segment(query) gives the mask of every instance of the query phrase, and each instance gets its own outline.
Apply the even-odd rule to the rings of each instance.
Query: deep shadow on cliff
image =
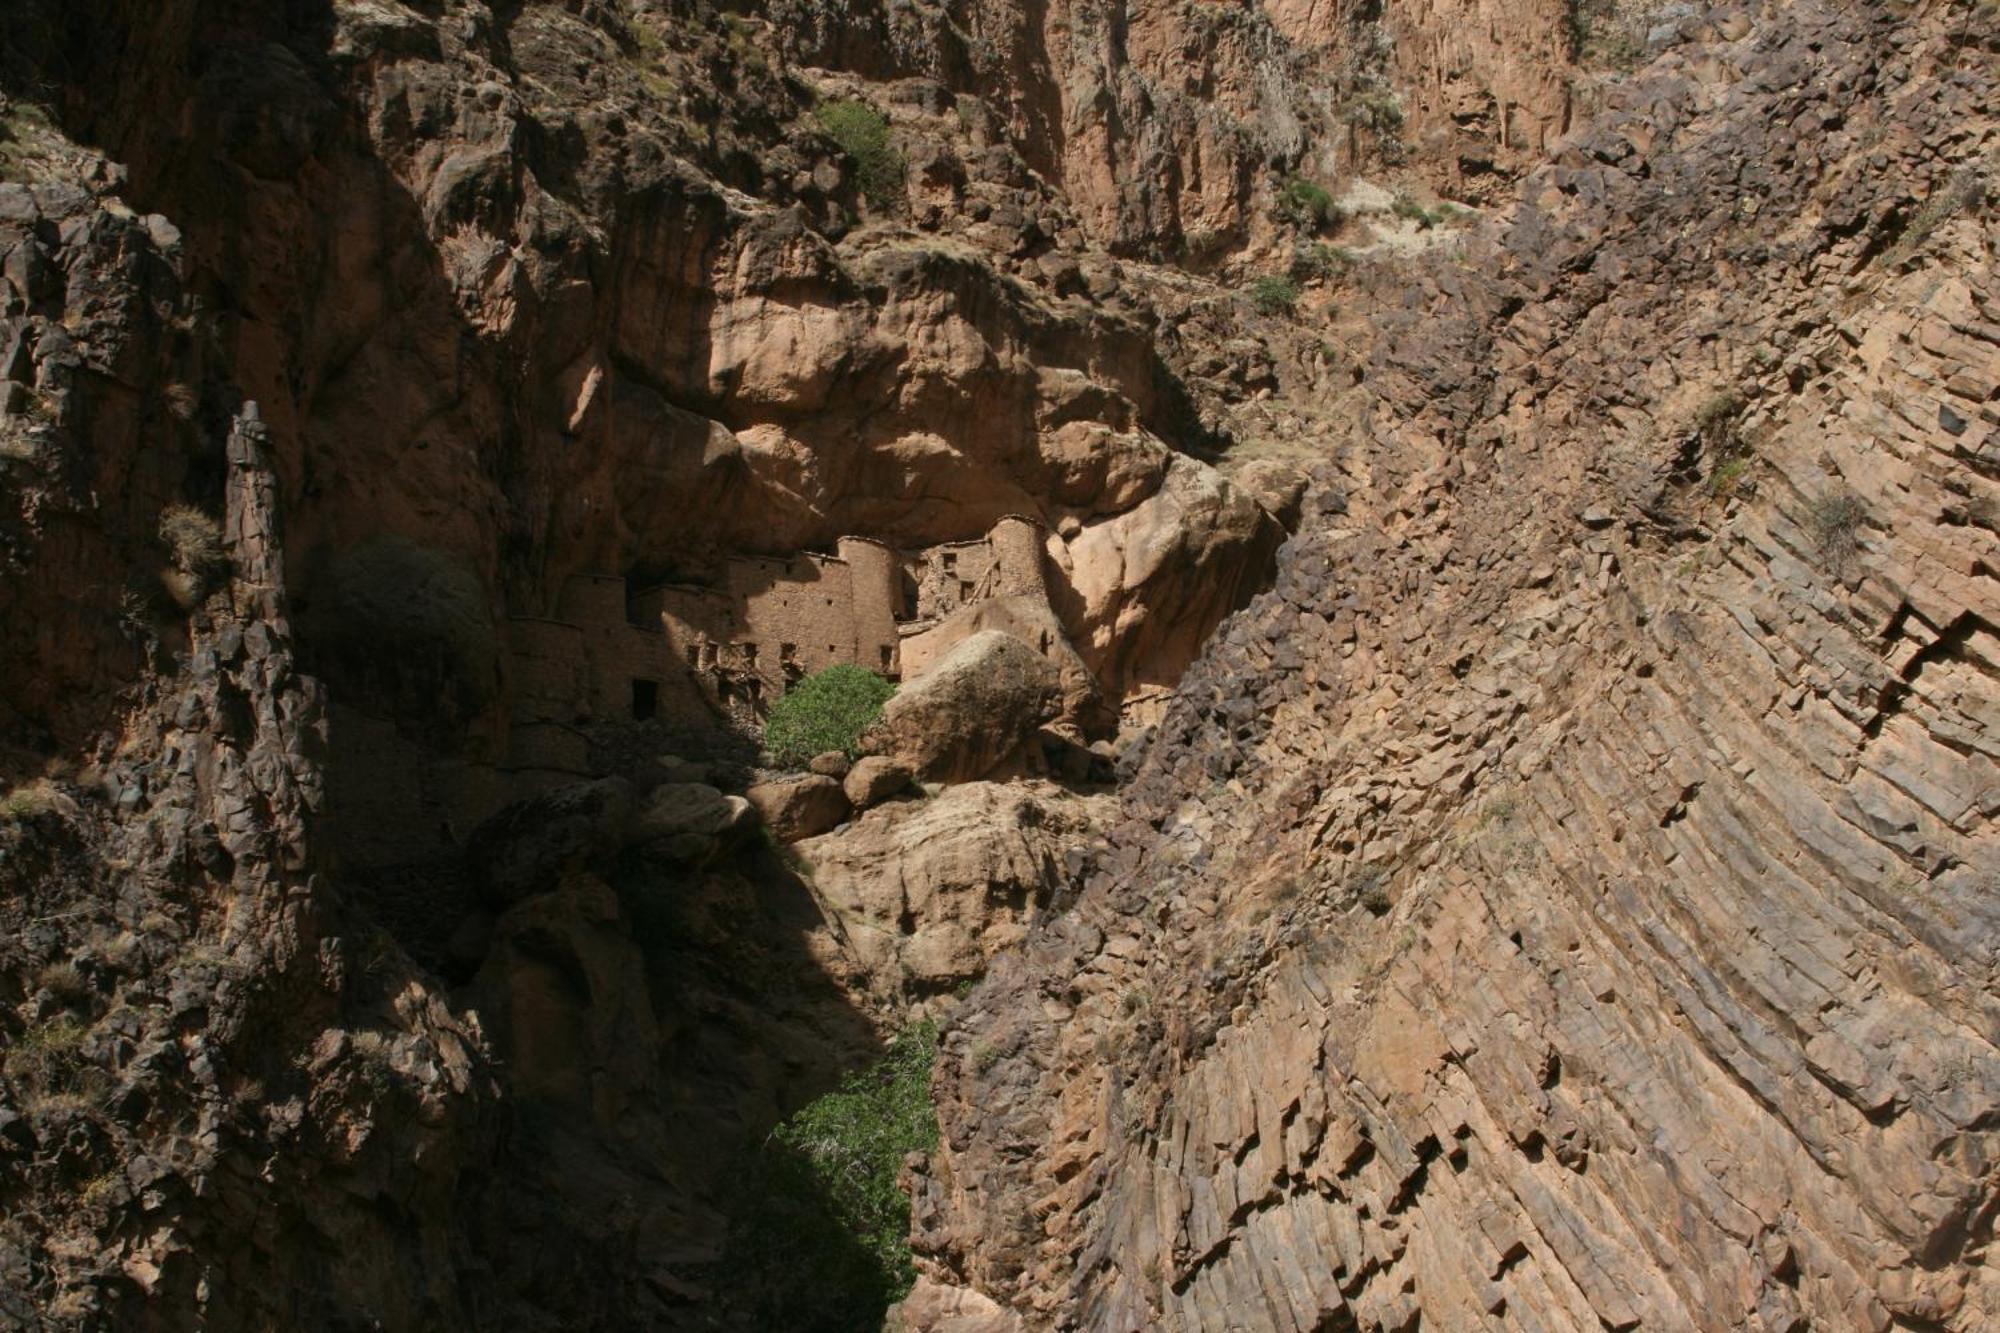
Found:
[[[6,12],[7,195],[8,621],[50,628],[10,639],[0,669],[17,946],[5,959],[12,1023],[8,1281],[60,1323],[459,1327],[755,1323],[715,1241],[743,1204],[740,1175],[771,1125],[873,1053],[895,1009],[861,1009],[822,951],[838,930],[788,864],[740,842],[659,858],[626,817],[672,781],[740,786],[744,740],[698,708],[664,726],[579,716],[583,760],[560,770],[521,763],[509,618],[547,614],[567,576],[678,573],[732,551],[798,550],[858,530],[913,543],[971,536],[1020,511],[1098,549],[1095,585],[1062,601],[1076,634],[1118,686],[1157,685],[1267,573],[1277,524],[1188,458],[1226,444],[1213,412],[1155,347],[1159,317],[1077,233],[1006,142],[983,149],[1005,205],[987,223],[1012,271],[861,208],[839,156],[798,116],[806,95],[721,38],[691,6],[636,24],[614,5],[31,4]],[[193,558],[160,545],[163,516],[215,525],[231,478],[256,482],[263,604],[247,605],[242,533]],[[232,474],[222,446],[232,432],[257,441],[255,469]],[[1043,887],[1011,888],[1011,911],[1040,910]],[[1128,586],[1124,547],[1150,544]]]
[[[299,450],[298,407],[330,364],[362,353],[320,322],[318,273],[340,249],[320,223],[340,197],[370,201],[406,355],[444,349],[476,397],[509,380],[502,359],[454,301],[421,213],[328,90],[329,6],[178,6],[128,13],[36,6],[9,9],[5,95],[55,107],[55,134],[130,162],[139,220],[60,180],[59,164],[9,199],[7,248],[28,277],[14,292],[36,412],[6,462],[15,561],[6,596],[10,623],[70,623],[67,634],[15,640],[6,667],[8,781],[19,792],[6,816],[7,996],[21,1005],[8,1044],[7,1280],[16,1317],[38,1326],[559,1327],[729,1319],[730,1294],[703,1288],[740,1174],[772,1124],[875,1051],[877,1026],[823,979],[799,940],[816,918],[804,886],[767,852],[721,849],[709,865],[648,871],[643,854],[564,857],[512,916],[477,892],[451,839],[371,876],[341,853],[341,788],[385,727],[435,761],[456,758],[500,687],[491,648],[483,658],[420,598],[387,623],[322,616],[283,584],[314,588],[315,500],[325,482]],[[226,576],[177,569],[154,535],[169,505],[220,513]],[[752,753],[717,720],[695,720],[660,741],[726,768]],[[221,444],[241,403],[260,403],[255,462],[229,473]],[[645,789],[647,734],[608,740],[600,772]],[[515,453],[501,424],[484,463],[504,473]],[[262,489],[251,519],[225,477]],[[486,570],[507,562],[490,532]]]

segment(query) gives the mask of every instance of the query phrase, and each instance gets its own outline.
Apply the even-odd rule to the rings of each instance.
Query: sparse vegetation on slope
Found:
[[[1330,192],[1316,182],[1301,176],[1294,175],[1287,178],[1278,192],[1278,213],[1294,225],[1314,232],[1337,219],[1339,210]]]
[[[930,1082],[939,1033],[928,1020],[899,1035],[876,1065],[848,1077],[837,1090],[814,1100],[774,1131],[759,1155],[751,1191],[752,1204],[738,1226],[734,1248],[762,1327],[829,1331],[879,1327],[884,1309],[907,1292],[915,1277],[908,1240],[910,1203],[897,1184],[905,1154],[934,1149],[938,1132]]]
[[[177,568],[203,583],[214,580],[227,565],[219,525],[211,518],[191,506],[175,505],[162,512],[159,527],[159,538],[167,548]]]
[[[856,100],[835,100],[820,106],[817,115],[822,128],[855,163],[857,183],[867,201],[879,208],[889,208],[901,196],[907,167],[903,154],[891,142],[888,120],[871,106]]]
[[[1294,309],[1300,297],[1299,287],[1290,277],[1281,275],[1268,275],[1257,279],[1250,285],[1249,296],[1254,306],[1260,313],[1268,315],[1279,315],[1288,313]]]

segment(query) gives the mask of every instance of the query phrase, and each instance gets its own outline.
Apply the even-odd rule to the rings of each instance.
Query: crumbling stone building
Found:
[[[796,679],[834,664],[856,664],[895,680],[917,674],[949,644],[938,631],[962,609],[1000,598],[1023,598],[1047,608],[1043,528],[1033,519],[1009,515],[984,538],[903,552],[868,537],[843,537],[832,554],[804,552],[787,557],[733,556],[706,582],[670,582],[635,589],[618,576],[580,575],[567,580],[550,617],[515,616],[509,621],[515,762],[561,767],[584,744],[576,725],[586,721],[643,720],[701,697],[744,719],[756,717]]]

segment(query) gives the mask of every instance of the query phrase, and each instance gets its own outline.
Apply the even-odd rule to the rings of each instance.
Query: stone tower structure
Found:
[[[898,556],[890,546],[869,537],[846,536],[837,540],[837,555],[849,569],[850,611],[856,663],[890,676],[898,670],[898,623],[904,616],[901,593],[901,572]]]
[[[994,576],[991,596],[1018,596],[1046,599],[1048,593],[1044,568],[1044,529],[1038,521],[1018,515],[1008,515],[1001,518],[990,533]]]

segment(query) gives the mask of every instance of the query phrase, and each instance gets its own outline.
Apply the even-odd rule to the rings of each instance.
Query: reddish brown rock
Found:
[[[1992,1212],[2000,1063],[1994,1045],[1995,712],[1994,479],[1973,420],[2000,368],[2000,295],[1964,182],[1989,171],[2000,133],[1946,19],[1802,4],[1673,45],[1537,172],[1490,241],[1473,238],[1467,265],[1411,273],[1369,356],[1370,437],[1323,469],[1272,590],[1226,626],[1181,684],[1136,767],[1106,866],[1072,912],[998,962],[953,1029],[939,1085],[943,1142],[919,1188],[917,1242],[933,1281],[986,1294],[1034,1326],[1084,1329],[1989,1327],[2000,1308],[1994,1258],[1965,1220]],[[1950,119],[1956,149],[1924,139]]]
[[[794,842],[826,832],[847,818],[850,808],[839,781],[816,773],[780,777],[754,785],[746,793],[748,801],[757,811],[774,839],[781,844]]]
[[[890,758],[916,777],[933,782],[966,781],[982,777],[1019,757],[1025,743],[1041,724],[1058,715],[1062,703],[1059,670],[1034,648],[1005,632],[987,629],[961,642],[916,680],[903,687],[884,707],[881,719],[860,740],[865,751]]]
[[[882,805],[835,832],[797,844],[813,894],[828,919],[827,937],[819,946],[830,967],[851,979],[850,984],[890,1012],[897,1012],[983,976],[989,960],[1020,943],[1034,923],[1054,909],[1070,860],[1090,844],[1107,803],[1103,797],[1081,798],[1045,782],[972,782],[945,787],[937,796]]]
[[[870,754],[856,762],[843,780],[843,789],[851,805],[857,810],[865,810],[907,789],[913,780],[911,771],[895,759]]]

